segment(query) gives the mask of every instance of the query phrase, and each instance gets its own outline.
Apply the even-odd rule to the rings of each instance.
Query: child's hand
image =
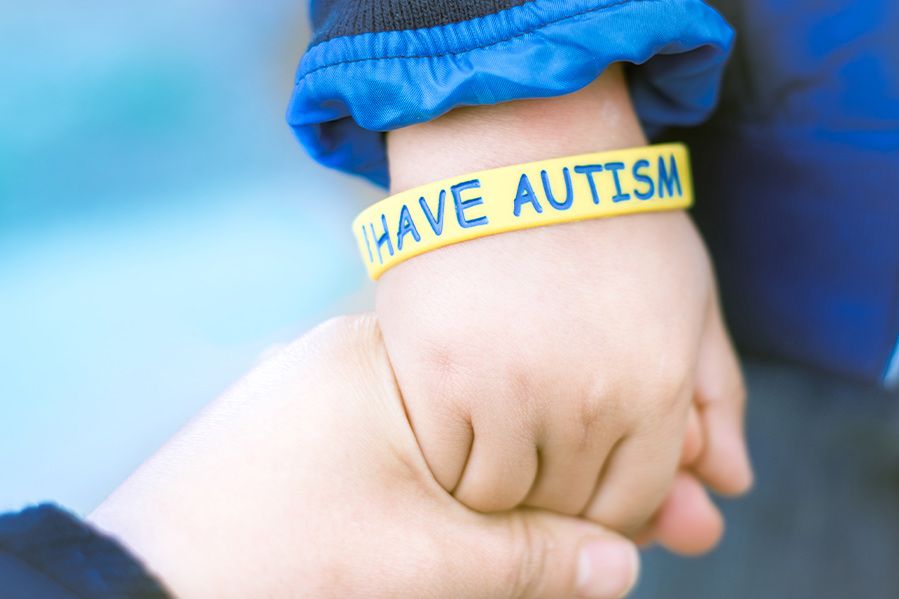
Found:
[[[466,505],[482,511],[504,510],[522,503],[571,514],[580,513],[619,530],[632,531],[644,524],[663,499],[677,469],[701,352],[730,353],[726,338],[708,338],[719,318],[709,266],[701,241],[685,214],[678,212],[597,220],[493,236],[442,249],[398,266],[384,275],[378,288],[378,310],[387,345],[418,441],[438,481]]]
[[[331,320],[270,357],[222,397],[208,406],[91,515],[92,522],[124,544],[161,579],[175,597],[456,598],[592,597],[613,599],[624,595],[637,579],[639,558],[633,544],[603,528],[573,518],[527,509],[483,516],[464,509],[435,483],[410,430],[374,317],[366,316]],[[701,505],[695,502],[674,504],[672,518],[680,520]]]
[[[437,481],[469,507],[484,511],[501,510],[524,504],[585,516],[629,534],[641,530],[664,499],[678,467],[690,405],[697,406],[705,440],[703,453],[695,462],[699,477],[718,491],[736,493],[748,487],[751,477],[742,436],[742,380],[720,318],[709,261],[698,234],[685,214],[677,212],[629,216],[526,230],[473,240],[418,256],[385,272],[378,285],[377,308],[388,351],[419,443]],[[394,186],[400,189],[446,176],[516,162],[645,143],[634,118],[618,71],[610,71],[591,87],[565,98],[459,111],[435,122],[390,134],[390,153]]]

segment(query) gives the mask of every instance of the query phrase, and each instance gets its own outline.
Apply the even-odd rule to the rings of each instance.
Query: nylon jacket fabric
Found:
[[[43,504],[15,513],[0,514],[0,596],[8,598],[99,598],[128,597],[152,599],[169,597],[159,583],[117,542],[99,533],[69,513],[52,504]]]
[[[361,175],[385,187],[388,181],[382,132],[434,118],[455,107],[571,93],[590,82],[611,62],[627,62],[631,94],[644,127],[652,139],[686,141],[692,149],[697,200],[694,211],[715,260],[726,312],[738,345],[745,351],[793,361],[890,388],[899,387],[899,3],[890,0],[711,0],[712,7],[698,0],[388,0],[312,0],[314,42],[300,63],[287,121],[312,156],[327,166]]]
[[[732,30],[714,10],[697,0],[534,0],[478,18],[421,29],[391,30],[334,37],[312,45],[301,60],[287,119],[309,154],[327,166],[361,175],[384,187],[389,183],[382,131],[430,120],[458,106],[488,104],[528,97],[546,97],[567,94],[592,82],[610,63],[623,61],[640,65],[629,74],[633,99],[644,126],[652,132],[670,125],[691,125],[702,121],[714,107],[720,77],[732,40]],[[313,4],[313,13],[356,10],[350,2]],[[419,2],[423,5],[440,6],[437,2]]]

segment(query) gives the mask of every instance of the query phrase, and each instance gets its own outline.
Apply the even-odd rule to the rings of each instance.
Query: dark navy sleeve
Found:
[[[556,96],[573,92],[591,82],[612,62],[629,63],[628,77],[632,98],[645,130],[651,136],[671,125],[694,125],[704,120],[716,104],[720,77],[732,45],[733,31],[723,18],[701,0],[312,0],[313,39],[299,66],[287,118],[297,137],[314,158],[328,166],[361,175],[385,187],[389,183],[382,132],[435,118],[457,106],[491,104],[518,99]]]
[[[117,542],[99,533],[77,518],[56,506],[45,504],[18,512],[0,515],[0,596],[7,598],[132,598],[163,598],[168,596],[162,586]]]

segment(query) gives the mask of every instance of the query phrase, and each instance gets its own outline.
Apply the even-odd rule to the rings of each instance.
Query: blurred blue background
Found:
[[[0,284],[0,511],[51,498],[82,514],[89,511],[203,405],[253,365],[267,349],[294,338],[320,319],[337,312],[366,309],[370,293],[348,229],[355,210],[378,196],[378,190],[316,166],[303,153],[283,119],[296,63],[308,39],[304,2],[277,0],[259,3],[218,0],[133,4],[94,0],[70,3],[57,1],[0,4]]]

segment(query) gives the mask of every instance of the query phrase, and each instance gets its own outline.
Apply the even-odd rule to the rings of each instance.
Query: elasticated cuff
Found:
[[[15,513],[0,514],[0,596],[33,597],[137,597],[148,599],[164,599],[170,597],[160,583],[118,542],[102,534],[64,510],[52,504],[43,504]]]
[[[299,140],[316,160],[330,167],[358,174],[386,187],[389,182],[382,132],[432,119],[458,106],[490,104],[518,99],[564,95],[586,86],[615,61],[638,65],[628,72],[634,105],[649,136],[667,126],[699,124],[715,106],[721,74],[733,41],[733,31],[719,14],[699,0],[536,0],[486,16],[431,28],[336,37],[310,47],[300,64],[287,118]]]

